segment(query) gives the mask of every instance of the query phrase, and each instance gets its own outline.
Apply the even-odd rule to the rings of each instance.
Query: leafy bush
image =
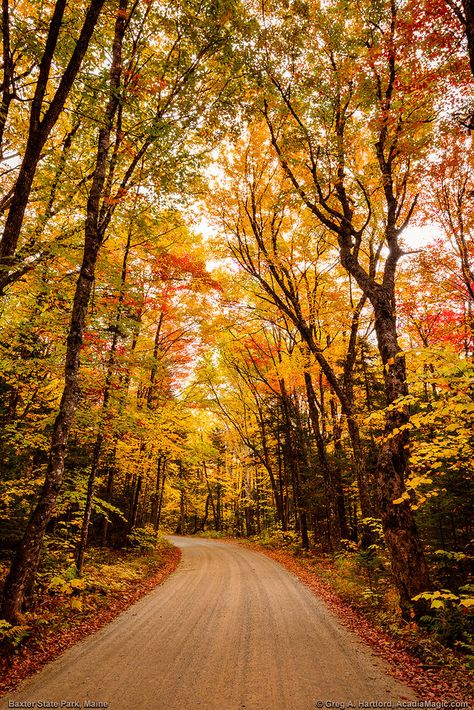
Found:
[[[17,648],[30,633],[30,627],[27,625],[13,625],[3,619],[0,619],[0,644],[9,647]]]
[[[455,551],[438,549],[430,554],[430,561],[433,572],[436,587],[449,587],[453,590],[469,576],[469,568],[474,558],[461,551]]]
[[[134,529],[127,537],[128,546],[133,549],[145,551],[155,551],[159,538],[159,534],[155,532],[151,526],[145,526],[147,527]]]
[[[424,592],[413,598],[414,601],[425,600],[430,603],[430,613],[421,618],[421,624],[436,634],[440,641],[447,646],[452,646],[459,642],[469,648],[474,636],[474,599],[471,584],[460,589],[460,594],[455,594],[449,590],[445,589],[429,592]]]
[[[83,601],[80,597],[82,593],[89,589],[90,585],[85,579],[77,577],[77,570],[75,566],[71,566],[61,575],[56,575],[51,578],[46,588],[49,593],[53,595],[62,595],[70,598],[69,607],[75,611],[83,611]]]
[[[298,545],[299,538],[297,533],[291,530],[283,531],[279,526],[269,531],[266,531],[264,535],[258,539],[263,546],[274,547],[297,547]]]
[[[83,578],[67,579],[59,575],[51,578],[51,579],[47,588],[50,593],[55,594],[60,594],[70,596],[77,594],[83,591],[87,588],[87,583]]]
[[[380,518],[366,517],[360,521],[360,526],[363,534],[366,533],[371,537],[376,545],[380,547],[384,547],[385,545],[382,526],[382,522]]]

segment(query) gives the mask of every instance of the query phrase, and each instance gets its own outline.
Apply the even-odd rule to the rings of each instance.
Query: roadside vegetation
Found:
[[[73,554],[65,548],[59,551],[51,539],[40,568],[34,602],[15,625],[0,621],[0,693],[14,689],[21,680],[34,673],[69,647],[110,621],[163,581],[179,565],[180,551],[163,539],[143,531],[139,543],[134,539],[128,549],[118,550],[95,548],[89,556],[81,577],[78,576]]]

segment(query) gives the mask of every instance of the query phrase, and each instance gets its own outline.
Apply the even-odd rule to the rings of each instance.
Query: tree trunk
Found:
[[[107,481],[106,487],[104,495],[104,500],[109,503],[111,502],[112,498],[113,487],[115,471],[114,469],[115,463],[115,450],[114,452],[113,461],[110,465],[108,470]],[[102,534],[101,541],[102,547],[106,547],[108,542],[108,534],[109,524],[108,517],[104,515],[102,525]]]
[[[334,525],[330,522],[337,515],[339,531],[336,537],[342,537],[347,538],[348,534],[344,500],[341,480],[339,475],[338,481],[331,468],[327,456],[325,443],[320,430],[320,418],[314,389],[311,376],[309,372],[305,370],[304,375],[310,419],[313,432],[315,438],[318,460],[324,483],[324,493],[329,514],[328,519],[328,528],[329,546],[333,547],[335,540],[335,532],[333,529]]]
[[[162,462],[164,457],[161,454],[157,456],[156,470],[155,489],[151,497],[151,523],[155,526],[157,517],[159,497],[160,491],[161,482]]]
[[[98,430],[94,447],[87,489],[86,499],[81,530],[81,535],[76,558],[76,564],[79,575],[82,573],[85,551],[87,544],[88,534],[95,490],[95,483],[107,421],[107,414],[109,409],[117,351],[125,294],[125,286],[127,275],[128,258],[130,251],[132,230],[130,225],[122,263],[120,287],[116,312],[113,321],[113,335],[107,365],[107,369],[104,386],[104,390]]]
[[[409,618],[410,610],[413,606],[412,597],[430,588],[429,572],[411,508],[409,499],[399,503],[393,502],[400,499],[406,491],[405,479],[408,469],[408,433],[404,431],[393,434],[408,422],[408,411],[405,407],[391,410],[386,413],[385,430],[385,438],[381,443],[378,455],[376,472],[378,484],[380,511],[386,544],[389,551],[393,576],[400,594],[400,603],[404,617]],[[376,334],[384,368],[385,391],[388,405],[408,393],[406,378],[405,358],[400,352],[397,340],[396,321],[385,302],[374,305]]]
[[[156,328],[154,341],[153,358],[150,374],[150,379],[147,394],[147,406],[149,409],[153,409],[154,403],[154,398],[157,374],[158,373],[159,357],[160,339],[162,326],[164,317],[164,313],[160,312]]]
[[[303,499],[301,487],[300,455],[295,449],[293,425],[291,417],[291,403],[284,380],[279,381],[281,396],[281,400],[285,433],[286,462],[292,479],[296,521],[301,537],[301,544],[306,550],[309,546],[309,542],[307,520],[305,502]]]
[[[206,463],[203,460],[203,470],[205,478],[208,491],[208,499],[211,505],[213,514],[214,524],[215,530],[218,531],[219,529],[219,522],[210,484],[208,479]]]
[[[20,615],[26,583],[31,573],[37,566],[45,530],[51,517],[62,485],[64,474],[64,461],[68,438],[78,403],[79,393],[78,385],[79,357],[97,257],[101,241],[88,237],[86,241],[81,269],[77,282],[67,343],[65,374],[65,383],[57,417],[54,425],[45,480],[38,502],[27,525],[23,538],[17,550],[4,586],[2,612],[5,619],[14,623]]]
[[[464,28],[467,40],[470,65],[472,75],[474,76],[474,0],[462,0],[462,5],[464,13]]]
[[[162,471],[161,476],[161,483],[158,501],[156,517],[154,526],[154,530],[157,531],[159,530],[164,493],[164,488],[166,480],[166,458],[163,463]]]
[[[258,421],[261,437],[263,454],[260,458],[266,469],[269,475],[272,491],[274,497],[277,517],[277,519],[281,524],[283,530],[287,530],[288,523],[284,505],[284,498],[281,471],[279,471],[279,486],[277,483],[273,469],[270,453],[268,449],[267,434],[263,414],[259,409],[258,416]]]
[[[105,178],[106,163],[112,122],[118,102],[118,89],[121,73],[121,42],[125,29],[125,16],[119,12],[116,21],[113,58],[111,69],[111,91],[106,113],[106,125],[99,133],[98,150],[95,169],[87,205],[83,259],[75,291],[66,351],[65,383],[57,417],[54,425],[45,480],[37,505],[31,516],[5,582],[2,607],[3,617],[9,621],[15,621],[20,613],[27,583],[38,563],[45,530],[52,515],[64,479],[64,462],[68,438],[79,400],[78,376],[80,365],[80,352],[97,260],[103,237],[98,225],[99,205]],[[126,7],[126,0],[120,0],[120,8]],[[2,252],[3,256],[8,256],[8,252]]]
[[[86,499],[82,522],[80,540],[76,557],[76,565],[79,576],[82,574],[85,553],[92,510],[96,476],[103,439],[103,432],[99,430],[94,447],[91,465],[91,470],[89,475],[86,495]]]
[[[129,523],[129,534],[133,531],[136,526],[137,521],[139,504],[140,496],[142,485],[143,480],[141,475],[139,475],[136,482],[133,493],[133,497],[130,516]]]
[[[185,513],[185,502],[184,491],[181,487],[180,494],[180,514],[178,528],[176,533],[180,535],[184,535],[185,533],[186,522]]]
[[[205,509],[204,517],[203,518],[200,526],[200,530],[203,532],[205,531],[205,527],[207,523],[209,513],[209,509],[210,495],[209,493],[206,498]]]

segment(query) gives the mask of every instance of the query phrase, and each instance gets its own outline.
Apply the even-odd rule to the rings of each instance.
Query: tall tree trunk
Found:
[[[200,525],[200,529],[203,533],[205,530],[205,526],[206,526],[209,514],[209,509],[210,495],[208,494],[206,498],[205,509],[205,511],[204,516]]]
[[[467,40],[469,57],[471,72],[474,78],[474,0],[462,0],[462,5],[463,13],[459,12],[458,18],[460,16],[463,25]],[[447,0],[449,5],[452,7],[457,7],[454,1]]]
[[[85,553],[88,537],[88,533],[92,510],[96,476],[103,439],[103,432],[99,430],[94,447],[91,465],[91,470],[88,479],[86,494],[86,499],[81,529],[80,539],[76,556],[76,566],[79,575],[82,574]]]
[[[103,495],[104,499],[107,503],[111,503],[112,497],[115,473],[115,451],[114,449],[113,459],[108,468],[106,488]],[[102,527],[101,542],[102,547],[106,547],[108,543],[109,521],[108,516],[104,515],[102,523]]]
[[[166,458],[163,465],[161,485],[159,495],[157,511],[156,520],[154,526],[155,531],[158,531],[160,526],[162,509],[164,494],[164,488],[166,480],[167,475],[166,470]]]
[[[127,275],[128,258],[130,253],[132,229],[130,224],[122,263],[120,287],[116,312],[113,321],[113,335],[107,365],[102,404],[97,435],[94,447],[87,487],[86,499],[82,523],[80,540],[76,556],[76,565],[79,575],[82,572],[92,510],[96,477],[106,428],[108,423],[107,414],[109,409],[118,344],[125,296],[125,287]]]
[[[210,484],[207,473],[206,463],[203,460],[203,470],[205,478],[208,491],[208,498],[212,508],[214,523],[215,530],[218,531],[219,527],[219,522],[216,507],[214,501]]]
[[[156,466],[156,470],[155,489],[151,497],[152,504],[151,507],[151,522],[155,527],[157,516],[160,491],[162,471],[163,467],[162,465],[164,458],[163,454],[159,454],[157,458]]]
[[[164,313],[160,312],[156,328],[154,341],[153,358],[147,395],[147,406],[150,410],[153,408],[155,389],[155,385],[158,371],[160,340],[163,321],[164,317]]]
[[[4,588],[2,609],[3,617],[13,623],[20,615],[27,578],[37,566],[46,526],[51,518],[64,476],[64,461],[69,433],[77,407],[79,395],[78,381],[79,363],[79,356],[97,257],[101,241],[86,238],[83,260],[76,288],[67,343],[65,374],[65,383],[57,417],[54,425],[45,480],[37,505],[31,516],[20,544],[14,557]]]
[[[269,475],[271,487],[275,502],[277,518],[285,532],[287,529],[288,523],[288,519],[285,511],[282,478],[281,472],[279,469],[279,479],[277,484],[268,445],[268,438],[263,413],[259,408],[258,413],[258,422],[260,431],[263,454],[260,458]]]
[[[10,39],[10,15],[9,0],[2,0],[2,22],[1,26],[2,42],[3,78],[0,88],[1,93],[0,114],[0,157],[3,161],[4,156],[3,145],[3,138],[10,106],[14,96],[14,65]]]
[[[222,530],[222,526],[221,503],[221,485],[218,483],[216,487],[217,491],[216,511],[217,515],[217,522],[216,529],[218,532]]]
[[[179,520],[178,525],[176,530],[176,534],[181,535],[185,535],[186,523],[185,498],[185,495],[183,481],[183,475],[182,464],[180,460],[179,465],[179,469],[180,493],[180,507]]]
[[[390,554],[393,577],[400,594],[401,605],[404,616],[408,618],[413,605],[412,598],[421,592],[426,591],[430,588],[429,573],[421,543],[418,534],[410,501],[405,499],[398,503],[406,491],[405,478],[408,468],[408,434],[406,430],[396,433],[408,420],[408,412],[406,407],[401,408],[397,407],[386,412],[385,437],[379,448],[376,473],[378,481],[380,511],[386,544]],[[396,322],[392,312],[384,303],[374,308],[376,318],[375,325],[379,348],[384,366],[384,374],[387,403],[391,404],[408,393],[406,380],[405,357],[401,354],[397,339]]]
[[[125,13],[118,12],[114,40],[114,53],[111,70],[111,91],[106,113],[106,124],[99,134],[97,159],[87,206],[85,229],[85,241],[82,264],[75,291],[66,351],[65,383],[57,417],[54,425],[45,482],[14,558],[4,586],[2,612],[5,619],[15,621],[20,613],[27,582],[38,563],[43,539],[47,524],[51,518],[64,479],[64,462],[68,438],[79,400],[78,376],[80,365],[80,352],[97,260],[103,237],[98,225],[100,200],[104,183],[109,142],[113,119],[118,103],[118,90],[121,73],[121,41],[125,28]],[[120,0],[120,8],[126,8],[126,0]]]
[[[367,300],[367,294],[364,292],[353,311],[349,342],[344,363],[343,386],[344,391],[350,411],[345,412],[352,451],[354,467],[358,488],[362,518],[373,517],[375,513],[375,508],[372,501],[366,473],[366,461],[362,445],[359,426],[354,417],[354,369],[357,357],[357,345],[360,317]]]

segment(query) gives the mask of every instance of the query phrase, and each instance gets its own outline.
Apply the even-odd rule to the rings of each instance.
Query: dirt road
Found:
[[[171,538],[183,551],[182,561],[176,572],[162,585],[100,631],[71,649],[0,702],[0,707],[107,707],[111,710],[263,710],[308,710],[319,707],[340,709],[352,701],[357,709],[360,702],[376,703],[415,700],[414,693],[388,676],[383,662],[351,634],[342,628],[321,602],[280,566],[264,556],[235,545],[198,539]]]

